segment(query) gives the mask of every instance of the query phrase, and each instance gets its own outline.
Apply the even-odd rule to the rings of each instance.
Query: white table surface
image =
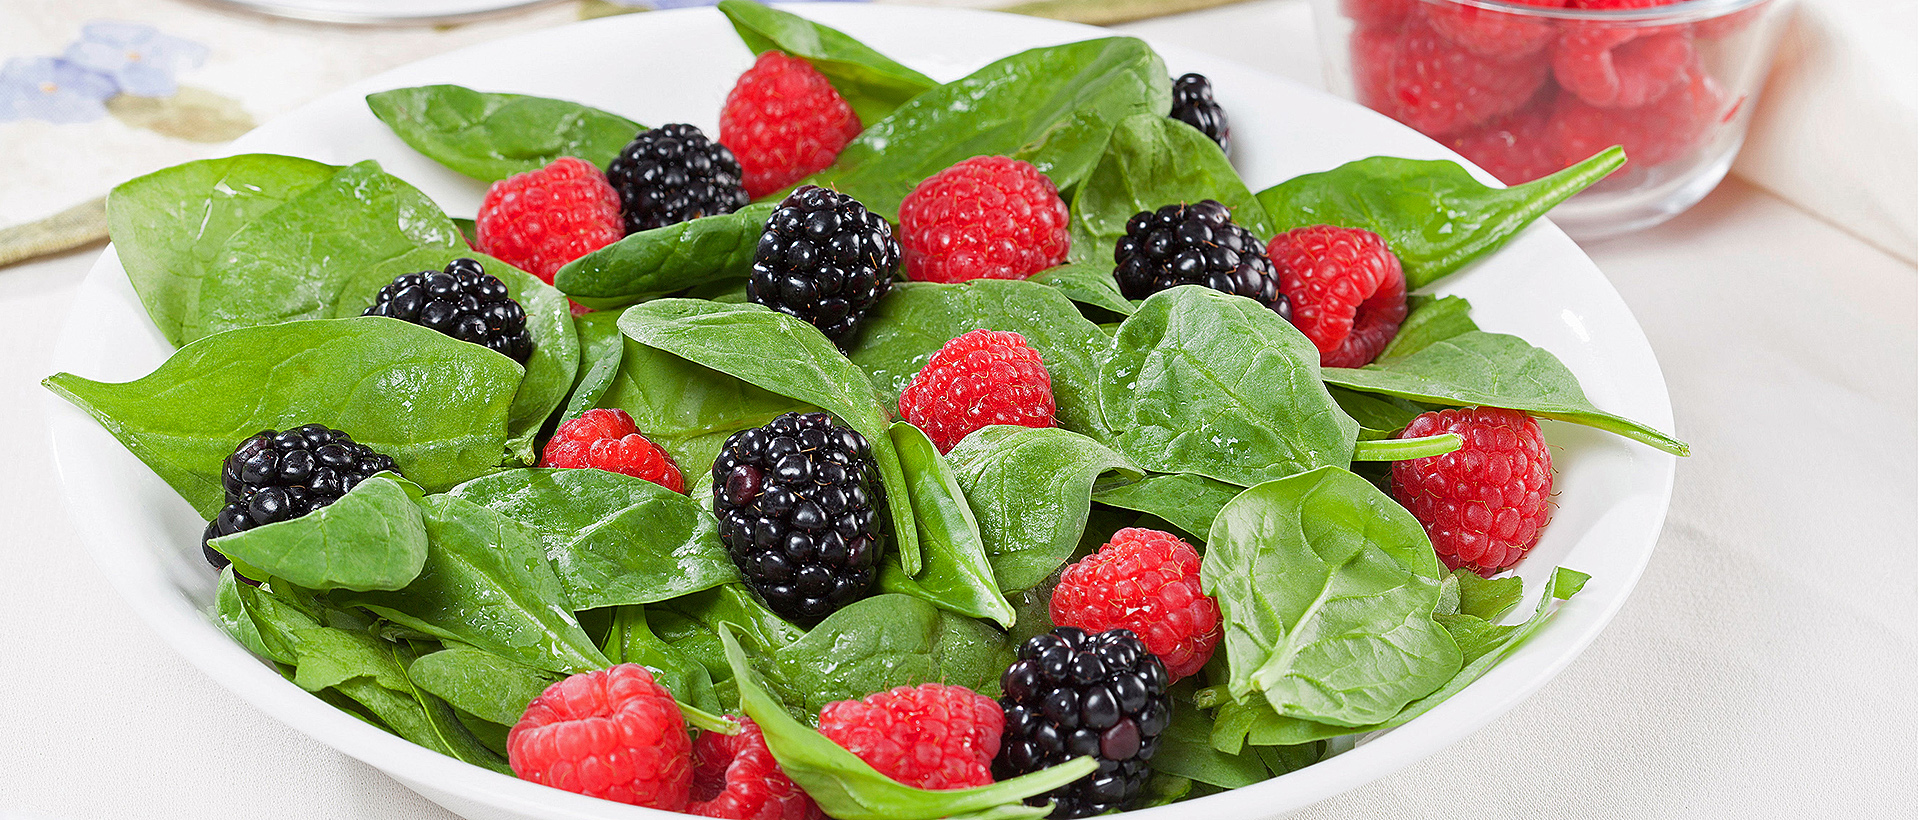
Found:
[[[1407,770],[1298,814],[1303,818],[1447,817],[1684,818],[1913,817],[1916,804],[1916,268],[1742,180],[1732,179],[1682,218],[1639,235],[1586,246],[1642,322],[1670,382],[1679,433],[1695,450],[1682,464],[1666,531],[1639,588],[1612,626],[1580,659],[1532,699],[1470,738]],[[436,820],[453,817],[372,769],[311,741],[246,705],[178,658],[102,582],[58,501],[40,395],[53,339],[98,248],[0,270],[0,579],[0,818],[307,818]],[[1302,0],[1274,0],[1120,27],[1318,83],[1318,66]],[[423,38],[386,33],[411,57],[564,19],[550,11]],[[402,60],[323,66],[284,106]],[[0,212],[26,208],[19,185],[34,157],[0,157]],[[90,169],[39,197],[47,211],[97,195]],[[140,4],[126,0],[85,0],[109,16]],[[214,151],[185,143],[154,167]],[[138,19],[165,20],[171,0],[154,0]],[[10,126],[0,122],[0,149],[26,143]],[[229,29],[277,25],[235,17]],[[0,47],[7,45],[7,9],[0,9]]]

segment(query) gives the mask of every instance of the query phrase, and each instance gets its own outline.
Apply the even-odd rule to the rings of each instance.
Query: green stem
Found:
[[[730,736],[739,734],[743,729],[735,719],[710,713],[682,702],[677,702],[689,726],[709,732],[713,732]]]
[[[1457,433],[1444,433],[1438,435],[1406,439],[1364,440],[1356,443],[1353,461],[1401,461],[1441,455],[1457,450],[1463,445],[1463,439]]]

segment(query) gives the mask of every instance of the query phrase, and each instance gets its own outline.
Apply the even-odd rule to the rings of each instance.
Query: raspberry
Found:
[[[927,683],[916,686],[901,686],[863,698],[829,703],[820,712],[819,731],[888,777],[906,785],[929,790],[961,789],[992,784],[992,761],[999,752],[1004,716],[998,703],[963,686]]]
[[[567,263],[621,239],[625,234],[618,196],[598,168],[581,159],[563,156],[540,170],[518,174],[490,185],[475,221],[477,249],[553,284],[555,273]]]
[[[851,428],[835,425],[826,413],[787,413],[760,427],[739,431],[728,438],[712,466],[713,511],[719,523],[720,538],[748,585],[760,593],[771,610],[787,618],[810,620],[821,618],[863,596],[873,584],[882,552],[876,509],[883,506],[876,464],[866,439]]]
[[[1115,533],[1111,540],[1092,555],[1066,567],[1051,597],[1050,612],[1054,624],[1077,627],[1096,633],[1115,628],[1129,629],[1162,661],[1172,681],[1198,672],[1206,665],[1222,635],[1217,601],[1201,592],[1200,559],[1194,548],[1171,533],[1141,528],[1126,528]]]
[[[719,141],[738,157],[747,194],[756,199],[775,192],[833,164],[840,150],[861,132],[861,122],[847,102],[821,73],[806,61],[775,51],[767,51],[742,75],[728,95],[720,117]]]
[[[770,216],[757,247],[746,294],[751,301],[811,323],[837,344],[848,340],[870,310],[889,290],[903,253],[890,225],[851,197],[807,184],[788,196]]]
[[[1556,102],[1547,128],[1552,140],[1562,148],[1561,163],[1570,165],[1610,146],[1621,144],[1627,153],[1628,166],[1648,167],[1674,160],[1710,138],[1727,98],[1716,82],[1697,65],[1689,70],[1686,80],[1646,106],[1635,109],[1608,109],[1591,106],[1571,95],[1562,95]]]
[[[1000,424],[1042,428],[1054,426],[1055,399],[1052,393],[1050,375],[1037,352],[1018,333],[975,329],[947,342],[914,377],[899,399],[900,416],[925,432],[943,455],[967,435],[986,426]]]
[[[735,736],[709,732],[701,734],[693,743],[692,802],[686,809],[687,814],[732,820],[819,820],[824,816],[815,801],[790,780],[773,757],[757,724],[748,719],[740,718],[741,732]]]
[[[1363,35],[1355,45],[1356,78],[1361,84],[1363,102],[1432,137],[1447,137],[1518,109],[1528,102],[1546,81],[1550,63],[1541,56],[1510,60],[1489,59],[1452,45],[1423,22],[1415,21],[1389,45],[1383,45],[1371,35]],[[1384,65],[1363,65],[1362,60],[1384,60]]]
[[[1555,30],[1551,21],[1520,14],[1467,5],[1441,2],[1424,5],[1426,20],[1435,31],[1456,45],[1479,56],[1503,60],[1518,59],[1536,54],[1554,40]],[[1510,0],[1516,3],[1547,8],[1560,8],[1566,6],[1566,0]]]
[[[1068,209],[1051,180],[1030,163],[1001,156],[979,156],[962,161],[922,181],[903,200],[900,211],[900,236],[909,280],[951,283],[983,278],[1021,279],[1065,261],[1069,246]]]
[[[347,433],[315,423],[280,432],[266,429],[242,441],[223,462],[222,476],[225,504],[202,532],[203,555],[218,570],[231,562],[207,543],[212,539],[295,518],[330,504],[378,471],[398,471],[391,458],[353,440]]]
[[[606,168],[606,177],[620,198],[626,231],[633,233],[708,216],[730,213],[748,204],[750,200],[742,184],[742,170],[738,161],[726,146],[711,142],[703,132],[691,125],[675,123],[640,132]]]
[[[1553,58],[1554,77],[1565,91],[1592,106],[1607,108],[1636,108],[1647,104],[1687,78],[1688,68],[1696,61],[1691,36],[1685,32],[1648,34],[1635,29],[1586,26],[1569,30],[1561,36]]]
[[[1509,185],[1519,185],[1558,171],[1565,167],[1561,149],[1548,131],[1554,98],[1550,98],[1450,140],[1447,146]]]
[[[1098,766],[1093,773],[1050,792],[1027,799],[1028,805],[1042,805],[1049,799],[1057,801],[1052,818],[1086,817],[1120,808],[1139,794],[1150,774],[1148,767],[1172,718],[1165,665],[1131,632],[1122,628],[1091,635],[1076,627],[1059,627],[1028,640],[1001,679],[1006,724],[1000,753],[994,764],[995,777],[1002,780],[1057,765],[1077,756],[1093,756]]]
[[[1419,0],[1340,0],[1340,11],[1346,16],[1352,19],[1358,28],[1391,31],[1397,31],[1413,12]]]
[[[692,774],[691,744],[682,713],[673,698],[643,666],[622,663],[609,669],[576,674],[554,683],[532,702],[507,737],[509,765],[519,778],[564,790],[619,802],[679,812],[687,808]]]
[[[1115,276],[1123,295],[1129,299],[1143,299],[1161,291],[1185,284],[1197,284],[1226,293],[1248,297],[1286,317],[1290,309],[1263,246],[1253,234],[1230,220],[1228,207],[1211,199],[1188,205],[1165,205],[1154,211],[1141,211],[1128,220],[1125,234],[1115,243]]]
[[[384,316],[424,326],[460,340],[487,347],[525,365],[532,353],[533,341],[522,306],[511,297],[503,281],[486,273],[479,262],[470,258],[457,258],[448,263],[443,270],[401,274],[378,292],[375,302],[362,315]]]
[[[1517,563],[1538,541],[1551,515],[1552,461],[1537,422],[1523,412],[1477,406],[1431,412],[1416,417],[1399,436],[1409,438],[1453,432],[1465,439],[1462,447],[1453,453],[1393,463],[1391,478],[1392,495],[1421,522],[1441,560],[1451,569],[1466,567],[1486,577]]]
[[[1390,342],[1407,314],[1404,276],[1399,261],[1379,235],[1367,230],[1320,225],[1298,228],[1275,237],[1268,246],[1283,288],[1293,305],[1293,322],[1320,350],[1322,367],[1359,367],[1372,361]]]
[[[1207,77],[1197,73],[1188,73],[1173,81],[1173,102],[1169,117],[1191,125],[1219,145],[1224,153],[1230,146],[1230,130],[1224,109],[1214,100],[1212,87]]]
[[[666,452],[640,434],[634,421],[626,411],[617,409],[592,409],[560,426],[546,444],[538,466],[554,468],[596,468],[647,480],[678,493],[684,492],[683,476],[677,466]]]

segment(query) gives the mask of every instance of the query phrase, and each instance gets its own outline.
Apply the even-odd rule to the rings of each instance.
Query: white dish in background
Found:
[[[530,6],[552,3],[557,0],[200,0],[211,5],[231,7],[266,15],[318,22],[373,25],[431,25],[464,22]]]
[[[683,817],[566,793],[474,767],[382,732],[300,690],[233,642],[208,616],[216,582],[197,545],[204,522],[170,488],[84,413],[50,394],[46,397],[60,482],[70,505],[86,498],[88,515],[73,517],[102,572],[165,639],[208,675],[267,713],[320,741],[386,772],[434,801],[471,819],[606,820]],[[234,142],[231,153],[279,152],[341,165],[370,158],[423,190],[456,217],[474,213],[486,185],[440,167],[406,146],[367,110],[362,97],[373,90],[437,83],[565,98],[607,109],[651,125],[688,121],[714,134],[724,95],[753,59],[717,11],[700,9],[606,18],[482,44],[396,69],[302,107]],[[1654,548],[1671,495],[1675,458],[1646,446],[1584,427],[1543,422],[1556,461],[1558,510],[1542,541],[1522,566],[1531,602],[1556,564],[1586,571],[1593,579],[1534,638],[1483,678],[1422,717],[1318,764],[1251,787],[1130,815],[1167,820],[1203,812],[1218,818],[1273,817],[1388,775],[1461,739],[1525,699],[1579,655],[1624,603]],[[1442,282],[1436,291],[1468,297],[1482,328],[1519,335],[1561,357],[1598,407],[1671,431],[1673,418],[1663,377],[1640,328],[1604,276],[1559,229],[1542,221],[1489,258]],[[1172,75],[1195,70],[1209,75],[1233,123],[1236,163],[1253,189],[1371,155],[1458,159],[1435,142],[1359,106],[1223,59],[1158,45]],[[1100,29],[1041,19],[972,11],[810,3],[794,7],[944,82],[1022,49],[1110,35]],[[55,368],[97,379],[129,380],[150,372],[172,351],[143,310],[110,246],[82,284],[52,360]]]

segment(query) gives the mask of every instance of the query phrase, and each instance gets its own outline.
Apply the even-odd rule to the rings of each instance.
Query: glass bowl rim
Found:
[[[1646,8],[1597,10],[1532,6],[1506,0],[1419,0],[1427,4],[1464,6],[1505,13],[1547,19],[1621,23],[1658,23],[1662,24],[1695,22],[1719,17],[1772,3],[1786,4],[1792,0],[1689,0]]]

